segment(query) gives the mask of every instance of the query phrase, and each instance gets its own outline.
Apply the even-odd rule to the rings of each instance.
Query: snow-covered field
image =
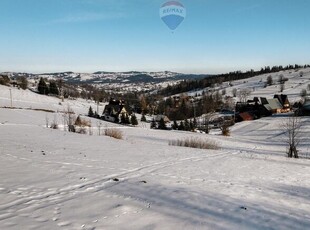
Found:
[[[56,114],[26,109],[14,109],[0,108],[0,229],[169,229],[310,229],[310,159],[289,159],[285,157],[286,148],[283,133],[279,127],[286,116],[275,116],[249,122],[240,123],[234,126],[230,137],[185,132],[150,130],[142,125],[137,128],[126,127],[104,122],[103,126],[113,126],[122,130],[125,139],[119,140],[97,135],[89,136],[45,128],[46,116],[51,121]],[[13,106],[20,108],[47,109],[62,111],[68,104],[78,114],[85,114],[91,104],[95,109],[95,104],[81,100],[60,102],[59,99],[38,95],[28,91],[12,89]],[[221,146],[221,150],[205,150],[176,147],[168,145],[169,140],[183,139],[187,137],[215,140]],[[310,118],[303,118],[301,154],[310,154]],[[9,87],[0,86],[0,107],[10,106]],[[96,121],[91,120],[95,127]]]

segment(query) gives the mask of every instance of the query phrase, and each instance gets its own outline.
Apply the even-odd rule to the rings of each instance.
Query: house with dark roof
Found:
[[[127,115],[128,115],[128,113],[125,107],[125,105],[124,101],[120,100],[110,99],[109,104],[105,106],[102,116],[103,119],[107,121],[115,122],[119,122],[122,115],[122,114]]]
[[[292,111],[291,110],[290,101],[289,103],[288,96],[286,95],[280,94],[282,95],[274,95],[274,99],[278,99],[282,106],[282,111],[280,112],[284,113]]]

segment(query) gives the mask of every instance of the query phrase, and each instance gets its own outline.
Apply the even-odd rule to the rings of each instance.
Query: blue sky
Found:
[[[125,71],[134,70],[157,71],[168,70],[189,73],[219,73],[237,70],[257,69],[265,65],[310,64],[310,0],[181,0],[187,11],[186,20],[172,33],[159,17],[159,8],[166,0],[0,0],[0,26],[1,30],[0,43],[0,71],[43,72],[68,71],[82,72],[107,71]]]

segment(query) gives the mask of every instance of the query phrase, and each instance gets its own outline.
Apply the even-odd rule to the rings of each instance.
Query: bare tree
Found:
[[[294,115],[293,115],[289,117],[283,122],[283,130],[285,134],[286,138],[286,142],[288,145],[288,150],[287,154],[289,158],[297,158],[299,157],[298,152],[298,148],[300,141],[300,136],[301,122],[300,118]]]
[[[281,74],[279,76],[279,80],[278,80],[280,84],[284,84],[285,81],[284,76],[285,75]]]
[[[247,102],[248,98],[251,94],[251,91],[248,89],[241,89],[238,93],[238,95],[240,102],[244,102],[243,103]]]
[[[271,75],[270,74],[267,78],[267,85],[269,85],[269,86],[273,84],[273,79]]]
[[[303,98],[307,96],[307,90],[306,89],[302,89],[300,93],[300,96]]]
[[[101,122],[97,122],[98,134],[100,137],[101,133],[102,123]]]
[[[207,134],[208,133],[210,132],[210,122],[213,117],[215,113],[216,112],[212,112],[205,114],[203,118],[203,122],[204,130]]]
[[[283,92],[285,88],[285,84],[283,83],[281,83],[280,86],[280,92]]]
[[[235,88],[234,87],[232,91],[233,97],[236,97],[237,95],[237,89]]]
[[[71,108],[69,104],[68,104],[67,108],[64,112],[63,117],[64,119],[63,123],[64,121],[64,131],[66,131],[66,126],[68,127],[68,131],[71,132],[75,132],[75,126],[74,128],[75,118],[74,112]]]

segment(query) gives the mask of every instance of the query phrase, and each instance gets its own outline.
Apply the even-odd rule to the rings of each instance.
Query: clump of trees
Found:
[[[3,85],[9,85],[10,82],[10,78],[6,75],[0,75],[0,84]]]

